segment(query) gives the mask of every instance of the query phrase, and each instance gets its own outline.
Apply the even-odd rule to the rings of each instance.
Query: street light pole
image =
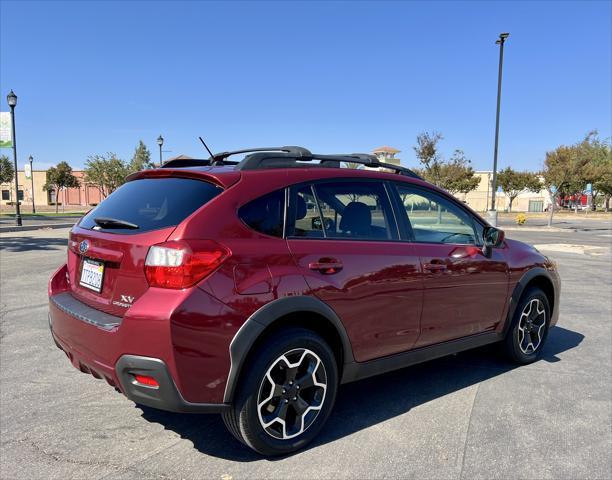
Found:
[[[503,59],[504,41],[509,37],[509,33],[501,33],[495,44],[500,45],[500,49],[498,77],[497,107],[496,116],[495,139],[492,181],[491,206],[489,217],[490,222],[496,227],[497,225],[496,197],[497,189],[497,169],[498,151],[499,129],[501,98],[502,75]]]
[[[19,199],[18,177],[17,162],[16,142],[15,125],[15,119],[14,110],[17,103],[17,97],[12,90],[11,90],[7,96],[7,101],[10,108],[11,114],[12,136],[12,142],[14,162],[15,178],[16,206],[16,226],[22,226],[22,220],[20,212]]]
[[[160,169],[163,165],[162,154],[162,148],[164,141],[163,137],[160,134],[159,137],[157,139],[157,143],[159,146],[159,163]]]
[[[32,191],[31,189],[32,205],[32,213],[35,214],[36,212],[35,208],[34,189],[34,184],[33,163],[33,158],[31,154],[29,157],[30,169],[31,183]]]

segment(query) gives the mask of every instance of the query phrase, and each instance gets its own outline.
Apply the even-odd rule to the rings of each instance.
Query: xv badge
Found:
[[[133,296],[121,295],[121,301],[124,303],[132,304],[134,300],[134,298]]]
[[[121,294],[120,297],[121,297],[121,301],[116,301],[116,300],[112,302],[113,304],[114,305],[122,307],[127,308],[131,307],[136,297],[132,296],[126,295]]]

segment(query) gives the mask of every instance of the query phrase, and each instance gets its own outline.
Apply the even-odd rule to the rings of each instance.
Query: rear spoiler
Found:
[[[241,176],[240,171],[230,171],[220,172],[216,174],[209,172],[199,170],[163,168],[165,169],[157,169],[143,170],[133,173],[126,177],[126,182],[146,178],[166,178],[170,177],[179,178],[187,178],[207,181],[223,188],[228,188],[239,180]]]

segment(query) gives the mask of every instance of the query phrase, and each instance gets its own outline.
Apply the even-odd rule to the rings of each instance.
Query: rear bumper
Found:
[[[83,352],[75,347],[65,339],[60,336],[54,329],[54,325],[63,321],[51,307],[48,316],[51,335],[56,346],[64,352],[74,367],[84,373],[90,374],[96,378],[106,380],[107,383],[119,391],[121,391],[119,382],[114,370],[113,366],[98,357],[93,356]],[[74,321],[80,321],[75,318]]]
[[[62,282],[65,277],[65,265],[52,277],[49,287],[49,326],[54,342],[67,356],[74,367],[97,378],[102,379],[136,403],[158,409],[176,412],[222,412],[229,406],[219,399],[225,382],[211,383],[220,376],[218,370],[226,370],[218,358],[211,355],[195,367],[191,364],[181,363],[182,353],[176,346],[177,339],[171,318],[161,314],[160,309],[131,307],[129,316],[117,317],[88,306],[74,297]],[[159,386],[155,387],[140,384],[134,379],[134,374],[144,374],[155,378]],[[212,350],[207,343],[198,342],[202,349]],[[187,352],[192,359],[198,351],[192,350]],[[199,301],[204,293],[199,291],[195,293]],[[194,328],[189,331],[194,338]],[[173,312],[169,307],[162,310]]]
[[[120,326],[123,319],[92,308],[76,299],[69,292],[64,292],[50,297],[50,302],[61,311],[77,319],[95,326],[103,330],[110,331]]]
[[[116,364],[115,370],[123,391],[126,396],[135,403],[166,411],[190,413],[220,413],[228,408],[229,404],[211,404],[187,402],[179,392],[164,362],[160,359],[133,355],[123,355]],[[139,384],[133,376],[137,374],[151,376],[157,380],[159,387],[152,387]]]
[[[121,355],[114,368],[94,358],[90,358],[70,346],[53,331],[53,318],[50,312],[49,317],[49,325],[52,337],[57,347],[65,353],[73,365],[81,371],[92,375],[96,378],[104,379],[112,386],[134,402],[138,404],[166,411],[188,413],[220,413],[229,408],[229,404],[190,403],[183,398],[172,378],[165,363],[161,359],[134,355]],[[134,376],[138,374],[146,375],[156,379],[160,386],[154,387],[143,385],[137,382]]]

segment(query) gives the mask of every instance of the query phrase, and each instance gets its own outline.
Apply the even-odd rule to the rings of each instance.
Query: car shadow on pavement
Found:
[[[322,432],[306,449],[331,442],[408,412],[413,408],[435,399],[503,374],[519,367],[505,359],[498,343],[345,385],[340,387],[333,412]],[[225,427],[220,415],[204,415],[176,414],[138,406],[142,411],[142,417],[147,421],[157,423],[191,441],[196,449],[205,454],[234,461],[249,462],[264,458],[235,440]],[[550,331],[540,362],[560,362],[558,355],[579,345],[584,338],[582,334],[560,327],[555,327]]]
[[[17,252],[52,250],[58,250],[60,246],[64,249],[67,245],[67,238],[37,238],[18,236],[6,237],[8,236],[0,236],[0,251]]]

